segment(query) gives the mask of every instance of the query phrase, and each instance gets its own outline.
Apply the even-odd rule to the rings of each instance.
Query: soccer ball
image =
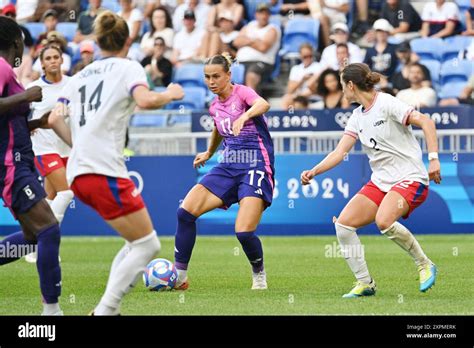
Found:
[[[178,276],[176,268],[174,264],[168,260],[162,258],[158,258],[151,261],[147,266],[145,271],[143,275],[143,280],[146,288],[152,291],[164,291],[173,289],[176,283]]]

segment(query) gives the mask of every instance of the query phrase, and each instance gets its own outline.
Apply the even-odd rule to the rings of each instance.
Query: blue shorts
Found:
[[[235,169],[218,165],[213,168],[203,177],[199,183],[205,187],[224,202],[224,206],[221,208],[227,209],[233,204],[238,202],[245,197],[254,197],[261,198],[266,204],[266,208],[271,205],[273,197],[274,179],[272,175],[266,172],[265,168],[245,169]]]
[[[27,212],[36,204],[42,200],[47,196],[44,189],[38,179],[38,175],[36,171],[28,166],[17,166],[15,169],[13,182],[11,179],[6,177],[0,186],[3,202],[4,200],[4,205],[10,209],[15,217],[16,218],[16,214],[22,214]]]

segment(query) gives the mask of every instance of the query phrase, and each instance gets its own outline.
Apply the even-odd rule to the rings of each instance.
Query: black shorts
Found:
[[[252,72],[260,76],[262,81],[266,81],[270,78],[274,68],[274,65],[266,64],[268,63],[258,62],[242,62],[242,63],[245,67],[245,73],[250,72]]]

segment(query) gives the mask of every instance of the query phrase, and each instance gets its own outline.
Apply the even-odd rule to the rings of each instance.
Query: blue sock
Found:
[[[0,241],[0,265],[4,265],[17,260],[25,255],[35,251],[34,246],[37,243],[34,241],[30,241],[26,240],[22,231],[10,235]]]
[[[241,244],[244,251],[246,255],[252,266],[253,272],[256,273],[263,271],[264,267],[263,262],[263,250],[261,242],[257,235],[256,236],[254,231],[251,232],[237,232],[236,234],[237,238]]]
[[[195,242],[196,238],[196,219],[198,218],[191,214],[183,208],[179,208],[177,212],[177,220],[178,218],[177,230],[175,236],[175,264],[176,268],[182,270],[186,270],[190,259]]]
[[[58,258],[59,254],[60,238],[60,233],[59,226],[56,224],[43,230],[37,234],[38,245],[37,250],[37,261],[36,263],[40,281],[41,292],[45,303],[57,303],[61,292],[61,270]]]

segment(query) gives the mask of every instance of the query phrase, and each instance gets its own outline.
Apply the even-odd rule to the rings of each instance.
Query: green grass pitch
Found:
[[[188,291],[150,292],[145,289],[142,280],[125,299],[122,306],[123,315],[291,315],[376,314],[380,315],[393,314],[451,314],[474,315],[474,235],[419,235],[418,239],[428,255],[439,266],[439,274],[435,287],[426,293],[418,292],[418,275],[411,258],[396,245],[382,236],[360,236],[365,247],[366,257],[371,273],[377,283],[378,291],[375,297],[355,299],[342,299],[341,295],[350,290],[354,280],[343,258],[334,256],[336,237],[262,237],[269,289],[265,291],[252,291],[250,267],[235,237],[214,237],[198,236],[189,269],[190,287]],[[61,248],[63,284],[61,305],[65,315],[85,315],[94,308],[103,293],[112,259],[123,243],[122,239],[109,237],[63,237]],[[41,306],[36,267],[22,260],[0,267],[0,315],[38,315],[41,311]],[[161,257],[173,260],[173,238],[163,236]]]

